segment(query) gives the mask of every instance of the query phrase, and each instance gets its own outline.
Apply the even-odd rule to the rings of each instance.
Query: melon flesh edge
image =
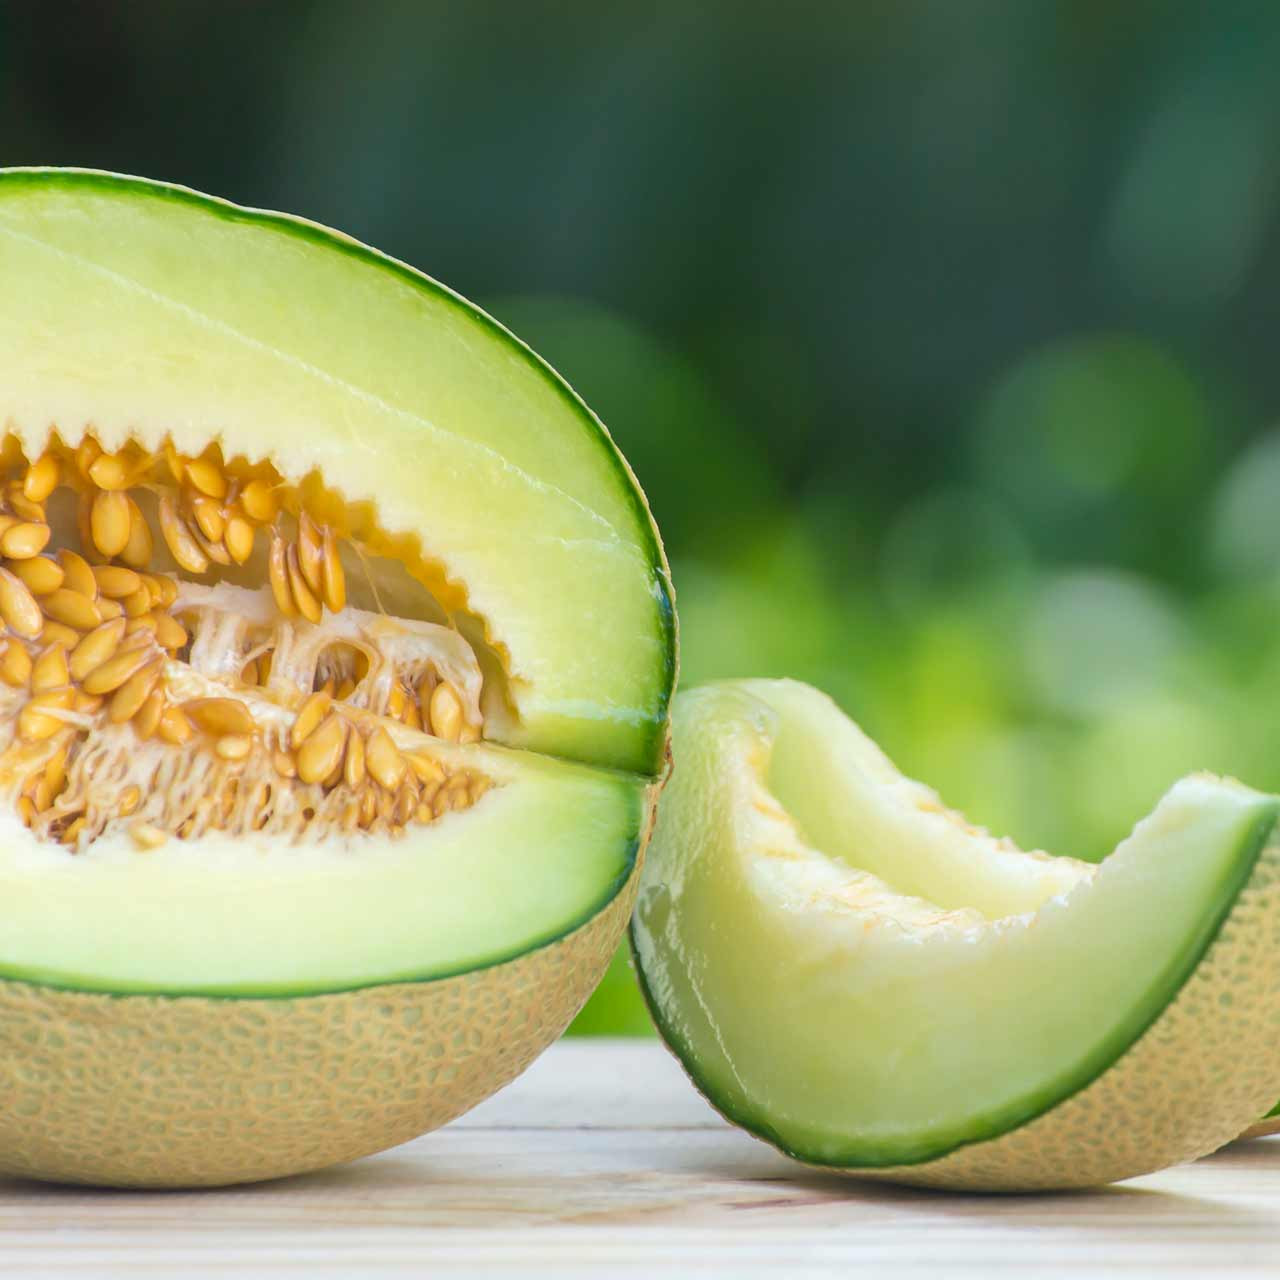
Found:
[[[632,476],[598,421],[554,373],[493,321],[434,281],[338,235],[300,220],[249,211],[178,188],[89,172],[0,170],[0,421],[36,456],[53,427],[73,442],[90,426],[108,450],[132,436],[152,448],[168,433],[180,451],[198,453],[215,440],[226,454],[270,459],[290,483],[316,469],[351,502],[373,502],[388,533],[418,536],[424,556],[439,563],[508,656],[518,719],[504,729],[507,744],[652,775],[662,766],[667,702],[674,671],[674,625],[668,574],[654,527]]]
[[[125,833],[103,838],[84,856],[35,840],[15,815],[0,815],[0,976],[90,991],[238,995],[302,994],[445,976],[497,963],[566,935],[613,898],[631,874],[648,821],[651,783],[481,744],[451,747],[441,744],[436,754],[451,767],[480,769],[496,783],[477,804],[387,841],[332,835],[319,844],[294,844],[279,835],[209,833],[190,843],[174,839],[143,855]]]
[[[694,691],[677,700],[675,749],[679,765],[664,803],[641,889],[632,936],[654,1016],[699,1085],[726,1114],[806,1161],[866,1168],[915,1165],[1014,1130],[1102,1076],[1159,1018],[1191,975],[1265,855],[1274,863],[1277,800],[1207,775],[1182,780],[1101,867],[1022,854],[949,816],[927,790],[902,778],[827,698],[791,682],[746,682]],[[1222,1042],[1206,1034],[1204,1073],[1226,1066]]]

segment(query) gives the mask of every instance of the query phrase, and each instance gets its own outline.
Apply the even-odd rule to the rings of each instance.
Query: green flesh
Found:
[[[645,866],[632,936],[648,1000],[660,1028],[704,1092],[731,1118],[809,1162],[849,1167],[914,1164],[1014,1129],[1082,1088],[1114,1064],[1164,1010],[1196,967],[1249,876],[1280,811],[1280,802],[1232,783],[1201,776],[1183,780],[1100,868],[1020,852],[962,826],[924,788],[904,780],[827,698],[790,682],[746,682],[698,690],[677,699],[673,747],[677,763]]]
[[[495,964],[567,935],[612,900],[631,874],[648,810],[645,781],[480,745],[451,752],[460,762],[499,780],[477,805],[426,826],[411,826],[401,840],[373,842],[366,848],[293,846],[283,841],[210,835],[190,844],[176,839],[143,856],[122,842],[79,859],[33,846],[14,819],[0,835],[0,976],[86,990],[175,994],[296,995],[439,977]]]
[[[635,481],[601,425],[559,377],[493,320],[429,278],[326,229],[293,218],[250,211],[179,188],[82,171],[0,170],[0,416],[37,448],[54,425],[75,440],[89,424],[109,448],[134,431],[153,438],[170,432],[179,449],[197,451],[216,438],[227,456],[271,457],[289,480],[316,468],[351,501],[373,500],[386,530],[420,535],[423,552],[469,590],[469,607],[509,654],[517,719],[502,732],[507,744],[639,773],[657,773],[664,761],[667,703],[674,678],[674,626],[669,579],[657,535]]]

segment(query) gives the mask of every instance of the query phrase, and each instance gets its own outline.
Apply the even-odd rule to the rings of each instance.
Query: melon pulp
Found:
[[[427,278],[331,231],[146,181],[83,171],[0,170],[0,939],[0,1169],[42,1178],[135,1185],[201,1185],[284,1175],[375,1151],[449,1120],[514,1076],[561,1031],[602,973],[626,920],[665,762],[676,644],[668,569],[642,494],[603,427],[547,366],[482,312]]]
[[[1205,1153],[1231,1139],[1275,1097],[1280,1081],[1271,1046],[1280,1000],[1273,978],[1280,960],[1280,800],[1207,775],[1183,779],[1101,866],[1023,852],[946,812],[930,790],[906,779],[824,695],[791,681],[749,681],[694,690],[677,698],[672,746],[679,766],[664,800],[642,880],[631,939],[655,1023],[700,1089],[728,1117],[803,1161],[868,1176],[977,1190],[1081,1186],[1126,1177]]]

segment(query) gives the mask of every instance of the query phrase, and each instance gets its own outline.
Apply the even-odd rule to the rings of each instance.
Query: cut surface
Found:
[[[377,524],[467,630],[484,639],[505,669],[508,717],[492,716],[492,737],[517,746],[652,775],[664,764],[667,701],[674,678],[674,622],[667,571],[653,525],[632,477],[599,423],[556,375],[493,321],[435,282],[352,241],[300,220],[251,212],[177,188],[104,174],[13,169],[0,173],[0,416],[34,459],[55,426],[70,440],[91,427],[103,448],[116,451],[131,437],[154,449],[169,435],[180,454],[198,455],[216,441],[224,454],[266,459],[293,485],[316,473],[340,487],[356,527],[376,508]],[[382,592],[389,611],[400,614],[391,581]]]
[[[0,820],[0,890],[5,906],[0,945],[0,976],[88,990],[127,992],[294,995],[445,976],[495,964],[568,934],[617,895],[633,867],[648,813],[643,782],[481,745],[448,749],[459,766],[482,770],[496,782],[480,803],[391,841],[358,835],[301,845],[279,835],[206,833],[190,841],[171,839],[142,854],[127,829],[99,840],[90,853],[75,857],[35,848],[16,818]]]
[[[649,779],[493,745],[484,703],[489,674],[461,631],[425,617],[439,605],[424,588],[407,618],[349,603],[349,572],[389,575],[407,563],[376,556],[328,485],[312,501],[261,460],[225,459],[217,448],[182,456],[167,440],[151,451],[136,440],[109,454],[92,434],[70,442],[57,435],[33,458],[12,435],[0,447],[0,892],[0,977],[118,993],[303,994],[438,977],[501,963],[570,933],[617,895],[634,867],[651,804]]]
[[[489,317],[426,277],[327,229],[140,180],[80,171],[0,170],[0,925],[0,1172],[129,1185],[206,1185],[297,1173],[380,1149],[449,1120],[510,1079],[562,1031],[605,969],[629,913],[667,757],[667,707],[675,677],[675,625],[667,566],[642,494],[604,429],[557,375]]]
[[[960,1154],[996,1151],[1020,1132],[1039,1135],[1073,1096],[1090,1097],[1141,1041],[1145,1071],[1158,1072],[1160,1039],[1178,1040],[1179,1068],[1203,1095],[1178,1101],[1214,1117],[1207,1138],[1199,1116],[1182,1132],[1159,1132],[1140,1156],[1078,1160],[1084,1181],[1124,1176],[1219,1145],[1257,1104],[1222,1085],[1236,1052],[1232,1000],[1253,1031],[1264,1032],[1278,1012],[1266,965],[1278,963],[1276,800],[1208,776],[1183,779],[1101,867],[1027,854],[968,827],[918,784],[907,781],[822,694],[789,682],[746,682],[694,691],[678,700],[674,742],[677,764],[643,877],[632,937],[654,1018],[700,1087],[728,1116],[808,1162],[906,1177],[976,1186],[1072,1185],[1072,1172],[1055,1164],[1039,1183],[1030,1172],[1040,1149],[1047,1167],[1054,1138],[1038,1138],[1013,1167]],[[1211,952],[1223,998],[1221,1025],[1179,1039],[1162,1018]],[[1072,1131],[1108,1154],[1106,1116]],[[1214,1091],[1232,1095],[1222,1114]]]
[[[0,170],[0,606],[0,975],[101,990],[241,993],[338,989],[481,968],[565,934],[612,898],[634,865],[665,750],[667,701],[674,676],[674,627],[665,561],[641,493],[603,428],[552,371],[494,322],[434,281],[326,229],[149,182],[80,171]]]

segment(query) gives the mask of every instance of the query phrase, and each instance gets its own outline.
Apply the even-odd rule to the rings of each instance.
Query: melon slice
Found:
[[[137,1185],[215,1184],[296,1173],[380,1149],[449,1120],[510,1079],[562,1030],[602,973],[625,925],[665,763],[676,642],[667,564],[642,494],[604,429],[553,371],[497,324],[437,283],[332,231],[140,180],[80,171],[0,170],[0,945],[0,1171],[61,1180]]]
[[[1280,1088],[1273,1044],[1280,999],[1273,977],[1280,965],[1280,800],[1205,774],[1181,780],[1104,863],[1095,865],[1023,852],[968,825],[920,784],[907,780],[832,702],[809,687],[789,682],[749,681],[698,689],[677,699],[673,747],[677,761],[642,880],[632,940],[654,1019],[700,1089],[725,1115],[801,1160],[852,1173],[937,1186],[1010,1190],[1082,1186],[1127,1177],[1200,1155],[1228,1141],[1265,1109]]]

